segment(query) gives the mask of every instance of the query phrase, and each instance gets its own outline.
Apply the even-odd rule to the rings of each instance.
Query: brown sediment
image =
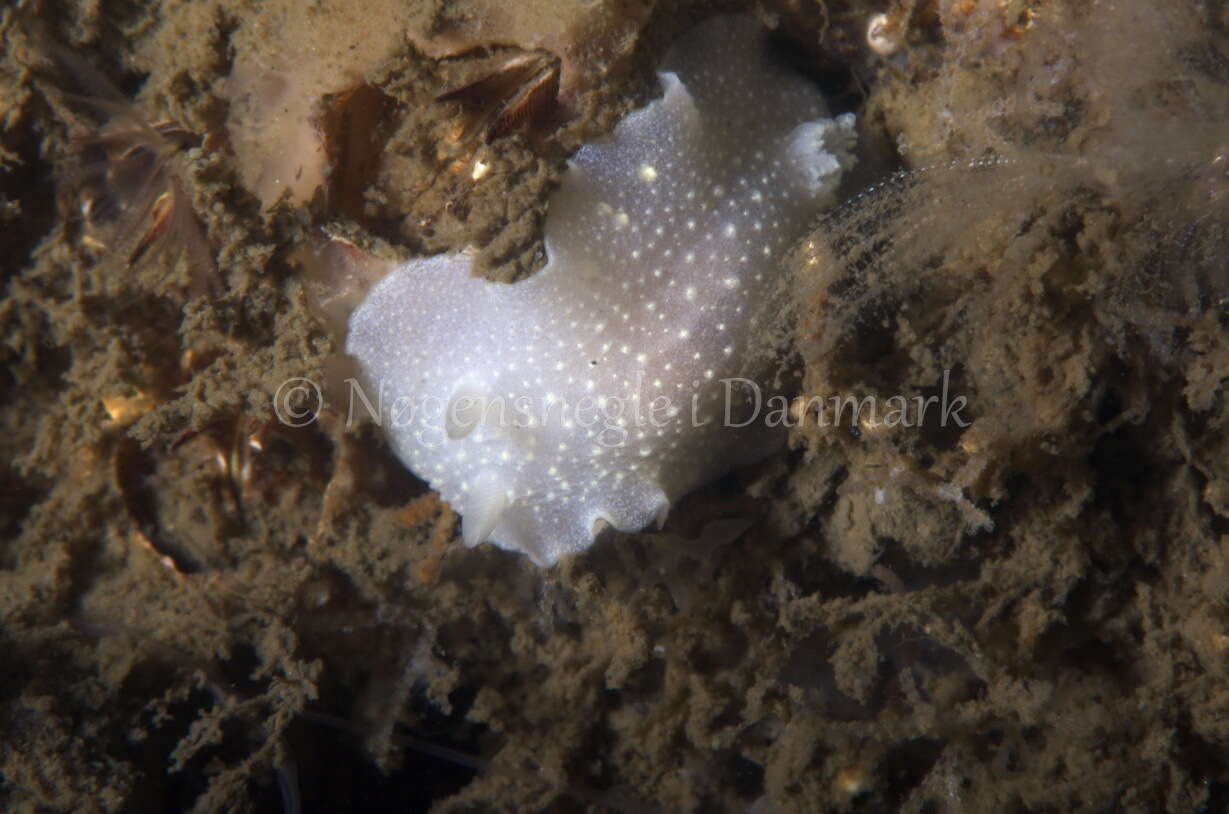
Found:
[[[456,515],[395,461],[372,422],[337,402],[309,427],[275,426],[274,398],[286,380],[328,378],[337,340],[314,314],[292,251],[328,234],[389,256],[479,246],[491,276],[506,281],[533,271],[544,204],[567,151],[629,110],[666,39],[713,3],[600,5],[320,4],[308,15],[292,4],[214,3],[24,5],[0,21],[0,224],[0,641],[7,663],[0,681],[0,808],[6,811],[263,810],[279,806],[278,780],[296,776],[307,809],[351,810],[355,791],[411,809],[470,810],[1219,810],[1229,792],[1226,668],[1229,637],[1229,499],[1223,119],[1228,100],[1226,21],[1203,6],[1027,0],[888,3],[899,51],[875,55],[862,27],[883,3],[774,3],[764,9],[862,122],[866,184],[892,169],[911,171],[820,221],[789,261],[802,397],[964,396],[968,426],[827,425],[800,408],[791,451],[685,499],[663,531],[616,536],[544,573],[513,554],[460,545]],[[159,255],[132,269],[102,263],[76,207],[57,216],[54,179],[80,153],[29,56],[38,46],[21,14],[44,18],[45,28],[125,89],[146,121],[173,119],[204,138],[176,167],[226,289],[196,297]],[[317,123],[345,177],[321,175],[329,196],[274,204],[256,187],[224,88],[241,63],[284,70],[288,52],[306,69],[296,122]],[[467,112],[437,96],[475,82],[515,54],[554,53],[572,118],[549,150],[517,127],[478,148],[486,173],[440,171],[439,149]],[[351,20],[368,37],[356,56],[330,33]],[[295,37],[333,43],[313,63]]]

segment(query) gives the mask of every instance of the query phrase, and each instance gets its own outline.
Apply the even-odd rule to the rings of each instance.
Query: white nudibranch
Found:
[[[345,350],[359,361],[365,388],[397,456],[462,514],[464,540],[469,546],[485,541],[526,554],[543,567],[589,546],[603,523],[629,532],[663,520],[673,500],[737,466],[760,459],[781,446],[785,432],[759,418],[744,425],[749,389],[732,381],[762,376],[750,352],[769,292],[780,288],[783,254],[822,207],[831,203],[842,172],[853,163],[853,117],[829,118],[821,95],[811,83],[770,60],[762,28],[745,17],[715,17],[692,30],[672,48],[659,74],[663,96],[627,116],[611,134],[578,150],[550,201],[545,228],[546,266],[527,280],[507,286],[472,277],[470,255],[461,253],[416,260],[391,268],[350,315]]]

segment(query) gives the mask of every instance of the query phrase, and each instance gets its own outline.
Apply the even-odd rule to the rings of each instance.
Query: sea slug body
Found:
[[[693,29],[672,48],[659,75],[663,96],[625,118],[610,135],[578,150],[551,201],[545,228],[546,266],[526,281],[505,286],[472,277],[470,256],[460,252],[396,265],[350,315],[346,349],[358,362],[395,454],[461,513],[466,544],[488,541],[547,565],[591,545],[600,520],[620,530],[638,530],[663,519],[673,499],[739,465],[762,458],[782,444],[783,431],[759,421],[737,428],[727,414],[736,379],[760,375],[750,353],[757,318],[780,280],[782,255],[824,204],[830,203],[842,173],[852,162],[853,116],[829,119],[818,90],[768,57],[763,29],[745,17],[717,17]]]

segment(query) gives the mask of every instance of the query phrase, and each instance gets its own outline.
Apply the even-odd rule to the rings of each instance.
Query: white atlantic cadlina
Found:
[[[620,530],[638,530],[663,517],[674,499],[740,465],[761,458],[780,446],[784,431],[756,422],[743,428],[725,426],[726,379],[758,375],[752,357],[756,320],[781,282],[783,254],[824,204],[830,203],[843,170],[852,163],[853,117],[830,118],[815,86],[769,59],[763,29],[749,18],[720,16],[695,27],[672,48],[659,75],[664,95],[624,119],[611,134],[577,151],[550,202],[545,228],[546,266],[529,279],[508,286],[472,277],[470,256],[462,253],[416,260],[393,267],[350,315],[346,349],[361,365],[364,389],[397,455],[462,515],[465,543],[491,542],[547,566],[590,545],[602,521]]]

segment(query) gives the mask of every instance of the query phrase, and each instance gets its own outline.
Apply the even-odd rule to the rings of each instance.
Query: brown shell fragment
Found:
[[[478,140],[488,143],[528,123],[532,123],[557,104],[560,75],[560,60],[548,54],[534,53],[515,56],[494,71],[472,82],[445,92],[435,98],[439,102],[458,101],[466,109],[468,122],[456,140],[457,145],[469,151]]]
[[[331,170],[326,187],[327,207],[330,212],[356,218],[362,216],[365,191],[378,175],[384,144],[388,136],[390,115],[395,108],[395,101],[373,85],[364,83],[342,92],[325,96],[320,124]]]

